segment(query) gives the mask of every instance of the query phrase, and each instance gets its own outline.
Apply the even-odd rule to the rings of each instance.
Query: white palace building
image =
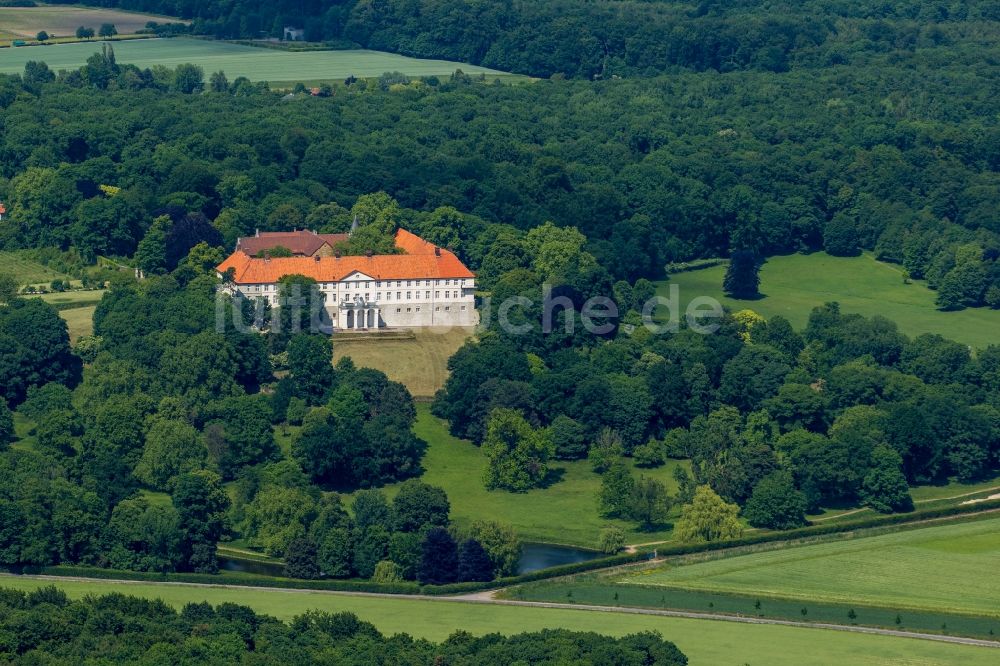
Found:
[[[355,256],[342,256],[335,246],[348,238],[348,234],[320,234],[305,230],[289,232],[258,233],[254,236],[239,239],[235,250],[217,269],[220,275],[232,270],[231,290],[248,298],[263,298],[276,306],[279,279],[295,274],[313,278],[318,283],[335,330],[356,329],[474,326],[478,323],[474,300],[475,276],[451,251],[438,247],[401,228],[396,232],[395,242],[402,254]],[[290,250],[293,257],[271,257],[268,252],[278,247]]]

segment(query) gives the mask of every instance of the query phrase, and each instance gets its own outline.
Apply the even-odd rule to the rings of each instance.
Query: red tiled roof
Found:
[[[336,234],[319,234],[317,235],[328,243],[333,247],[338,243],[342,242],[346,242],[351,236],[347,233],[340,233]]]
[[[398,229],[395,238],[395,244],[407,254],[411,255],[434,254],[437,248],[434,244],[429,242],[418,236],[404,229]]]
[[[266,232],[250,237],[240,238],[237,243],[237,249],[252,256],[262,251],[281,246],[291,250],[294,254],[310,256],[320,249],[327,241],[321,236],[310,231],[303,230],[291,232]]]
[[[396,235],[396,245],[408,253],[399,255],[302,257],[272,258],[267,260],[250,256],[243,251],[237,250],[216,268],[221,273],[234,268],[234,281],[239,284],[274,283],[286,275],[297,274],[312,278],[319,282],[337,282],[358,271],[377,280],[404,279],[471,278],[476,277],[452,252],[437,248],[432,244],[405,230],[399,230]]]

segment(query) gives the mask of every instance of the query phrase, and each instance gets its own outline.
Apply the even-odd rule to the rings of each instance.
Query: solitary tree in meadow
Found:
[[[697,487],[693,500],[682,508],[681,517],[676,525],[674,534],[680,542],[703,542],[737,538],[742,534],[743,528],[738,518],[739,507],[735,504],[727,503],[707,485]]]
[[[495,410],[489,418],[486,437],[482,447],[487,459],[487,466],[483,476],[487,489],[502,489],[515,492],[522,492],[542,484],[547,474],[547,462],[552,453],[552,446],[544,431],[533,428],[517,410],[501,408]]]
[[[759,268],[756,255],[750,250],[738,250],[733,253],[723,281],[723,288],[726,294],[734,298],[747,299],[759,296]]]

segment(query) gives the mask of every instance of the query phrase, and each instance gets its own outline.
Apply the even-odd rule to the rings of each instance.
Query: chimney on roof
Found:
[[[265,262],[265,263],[270,261],[270,255],[269,251],[265,250],[263,254],[263,258]]]
[[[334,256],[337,260],[338,259],[342,256],[342,253],[340,249],[335,249],[334,252]]]
[[[256,228],[255,231],[255,237],[259,237],[260,235],[259,228]]]
[[[316,254],[314,258],[317,263],[319,263],[321,258],[320,255]]]
[[[365,253],[365,256],[369,258],[370,258],[373,256],[373,252],[371,249],[367,249]]]
[[[434,251],[435,256],[441,257],[441,251],[440,247],[435,246]]]

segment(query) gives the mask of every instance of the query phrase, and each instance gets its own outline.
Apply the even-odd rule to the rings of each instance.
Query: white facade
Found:
[[[365,330],[379,328],[408,328],[442,326],[475,326],[478,322],[478,315],[475,309],[475,280],[471,278],[419,278],[392,280],[379,280],[358,271],[337,282],[319,282],[318,286],[326,304],[326,309],[336,330]],[[274,307],[278,307],[278,285],[274,283],[236,285],[234,292],[249,298],[263,298]]]

